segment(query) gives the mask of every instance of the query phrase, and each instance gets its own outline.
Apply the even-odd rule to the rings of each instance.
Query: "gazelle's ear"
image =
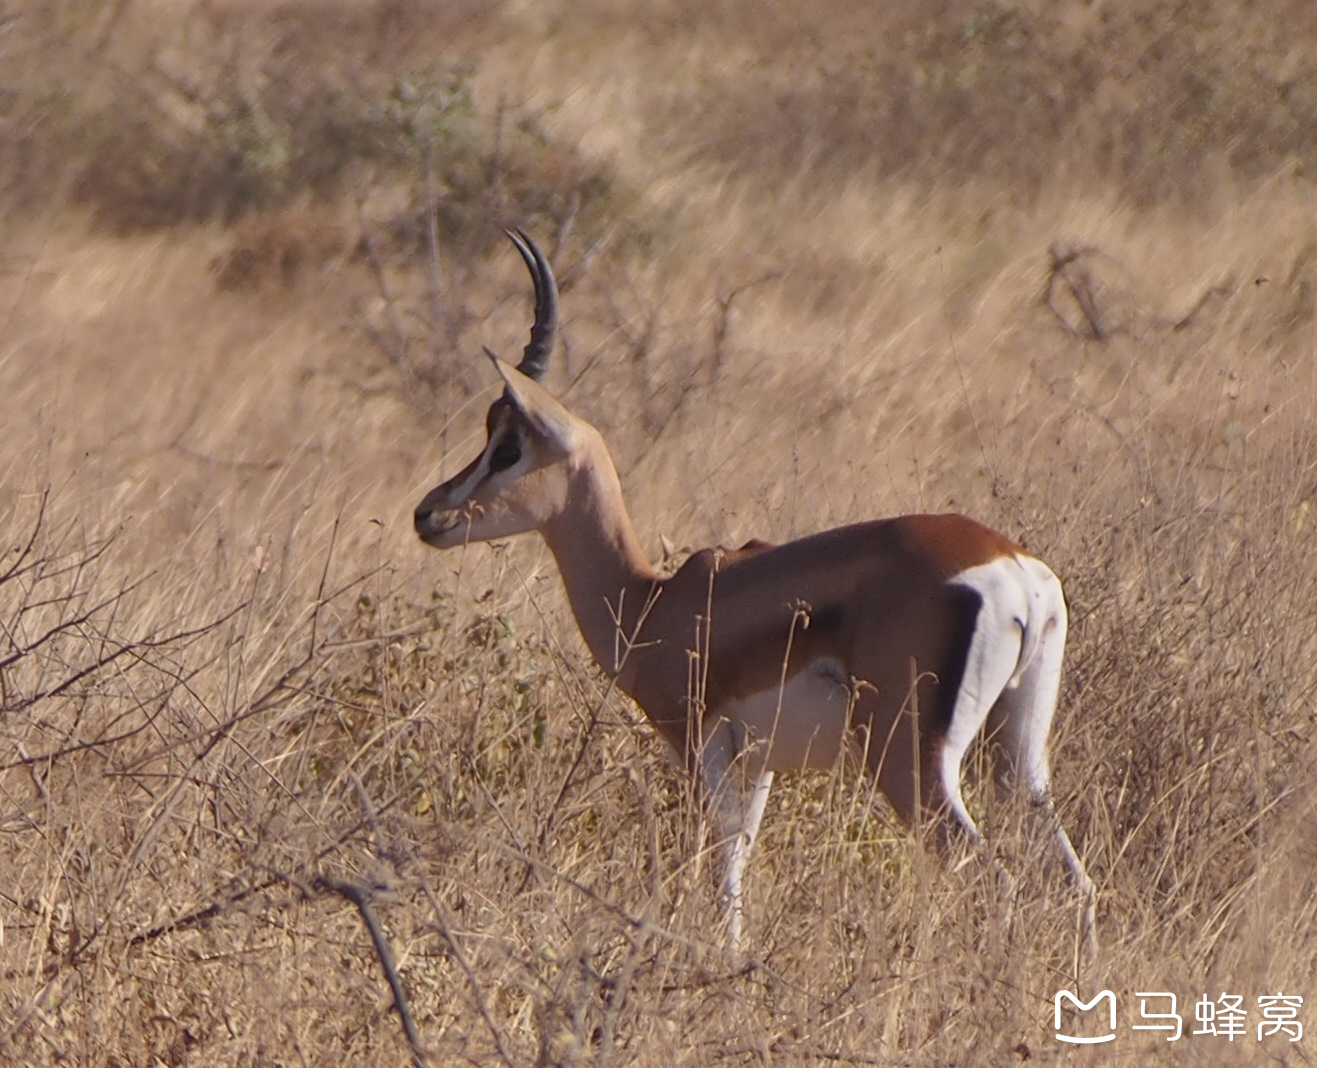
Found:
[[[537,430],[565,452],[570,451],[576,441],[575,418],[545,389],[534,380],[486,350],[505,385],[506,396]]]

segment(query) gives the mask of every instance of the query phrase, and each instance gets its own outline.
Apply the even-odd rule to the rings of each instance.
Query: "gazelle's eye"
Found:
[[[515,438],[506,438],[495,447],[490,460],[490,468],[492,472],[498,472],[506,469],[517,463],[521,457],[521,449]]]

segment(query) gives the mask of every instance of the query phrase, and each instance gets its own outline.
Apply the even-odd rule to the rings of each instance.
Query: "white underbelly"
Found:
[[[852,706],[850,685],[838,663],[821,659],[795,675],[783,685],[724,705],[715,711],[716,718],[729,722],[734,733],[738,750],[763,770],[778,771],[832,768],[845,748],[855,747],[855,740],[849,733],[849,716]]]

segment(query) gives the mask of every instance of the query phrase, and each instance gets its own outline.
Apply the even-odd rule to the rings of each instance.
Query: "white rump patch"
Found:
[[[962,800],[960,784],[964,756],[1004,691],[1017,689],[1034,664],[1049,633],[1064,643],[1065,609],[1059,581],[1045,564],[1029,556],[1011,555],[966,570],[951,581],[979,593],[982,602],[967,653],[963,677],[942,749],[941,772],[943,791],[957,819],[975,839],[980,835]],[[1014,712],[1008,732],[1020,735],[1024,750],[1033,750],[1031,779],[1046,781],[1045,741],[1055,703],[1055,686],[1053,682],[1049,700],[1027,702],[1031,707]],[[1056,668],[1059,677],[1059,647]]]

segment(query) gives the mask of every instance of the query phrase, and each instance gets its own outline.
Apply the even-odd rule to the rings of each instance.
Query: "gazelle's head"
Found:
[[[534,285],[536,306],[531,338],[516,369],[489,353],[506,389],[486,415],[487,443],[479,455],[458,474],[429,492],[415,510],[414,522],[417,533],[426,544],[439,548],[494,539],[541,528],[566,507],[572,456],[593,430],[573,416],[539,384],[555,343],[558,317],[558,293],[549,262],[524,232],[507,232],[526,263]]]

